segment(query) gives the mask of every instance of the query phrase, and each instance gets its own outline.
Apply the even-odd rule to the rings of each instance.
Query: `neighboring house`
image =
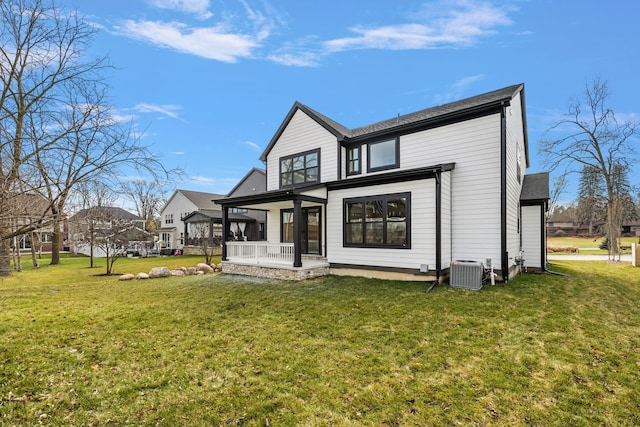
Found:
[[[222,238],[222,215],[220,207],[216,205],[216,209],[200,209],[182,218],[185,225],[184,235],[186,236],[185,244],[191,246],[198,246],[201,238]],[[242,208],[232,208],[229,213],[230,237],[234,240],[251,241],[264,240],[266,235],[266,212],[258,210],[253,210]],[[252,168],[229,193],[226,197],[243,196],[262,193],[266,190],[266,171],[256,168]]]
[[[524,85],[520,84],[354,129],[349,129],[296,101],[261,156],[266,165],[267,189],[264,193],[229,197],[215,201],[222,206],[222,224],[230,224],[230,210],[239,208],[265,210],[267,218],[267,244],[233,242],[226,226],[223,250],[223,271],[277,277],[303,278],[328,273],[439,281],[446,277],[453,262],[459,260],[485,263],[489,259],[502,280],[507,280],[519,271],[519,264],[523,257],[528,268],[544,269],[546,264],[545,217],[549,197],[548,174],[525,175],[529,162],[524,93]]]
[[[13,194],[7,202],[11,220],[11,225],[15,231],[34,224],[39,224],[37,228],[31,232],[26,233],[13,238],[11,244],[12,248],[18,248],[21,252],[32,248],[38,252],[49,252],[52,250],[53,222],[53,216],[51,212],[49,201],[41,195],[36,193]],[[64,249],[64,240],[66,240],[67,230],[67,218],[62,214],[61,227],[60,251]]]
[[[172,249],[182,249],[185,244],[185,237],[186,239],[184,218],[199,210],[208,211],[220,211],[220,207],[214,204],[213,200],[225,197],[219,194],[177,189],[169,199],[163,208],[160,214],[160,228],[157,230],[162,247]]]
[[[123,246],[121,249],[126,250],[128,245],[133,252],[145,254],[153,244],[153,235],[145,230],[146,221],[137,215],[118,207],[106,206],[97,206],[81,210],[69,219],[69,237],[71,249],[74,253],[79,253],[90,255],[93,244],[94,256],[102,257],[106,254],[106,245]]]

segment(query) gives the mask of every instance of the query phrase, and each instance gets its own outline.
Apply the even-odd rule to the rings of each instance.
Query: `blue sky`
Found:
[[[351,128],[519,83],[525,83],[531,163],[528,173],[542,171],[536,143],[567,108],[571,97],[581,95],[586,84],[598,75],[608,82],[612,95],[609,104],[622,119],[640,115],[639,31],[640,2],[633,0],[582,0],[578,1],[538,0],[489,1],[471,0],[447,1],[330,0],[316,1],[268,0],[58,0],[59,5],[75,9],[100,30],[90,51],[95,55],[107,54],[117,69],[110,78],[112,99],[119,114],[134,121],[139,130],[145,130],[144,141],[162,154],[167,168],[182,167],[188,175],[178,188],[226,194],[252,166],[264,167],[258,158],[296,100]],[[572,200],[571,188],[564,198]]]

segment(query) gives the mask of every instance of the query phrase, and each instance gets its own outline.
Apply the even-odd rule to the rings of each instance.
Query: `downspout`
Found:
[[[503,280],[507,283],[509,276],[509,258],[507,248],[507,166],[506,121],[506,105],[503,101],[501,112],[501,164],[501,265]]]
[[[442,243],[441,220],[441,179],[441,170],[438,170],[435,175],[435,235],[436,257],[436,279],[427,290],[427,292],[431,291],[440,281],[440,277],[442,266]]]

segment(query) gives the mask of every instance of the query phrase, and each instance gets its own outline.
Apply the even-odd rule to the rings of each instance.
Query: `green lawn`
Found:
[[[251,426],[396,425],[640,425],[640,270],[627,265],[601,262],[567,262],[551,267],[570,276],[527,274],[507,283],[472,292],[440,285],[427,294],[425,284],[340,277],[328,277],[293,283],[220,275],[120,282],[114,277],[93,276],[99,271],[86,268],[87,259],[63,259],[63,265],[28,271],[0,281],[0,425],[247,425]],[[123,273],[145,271],[153,265],[195,265],[201,258],[125,260],[115,269]]]
[[[607,251],[598,249],[604,238],[602,237],[553,237],[549,236],[547,240],[547,246],[551,248],[567,248],[569,247],[578,248],[580,253],[589,254],[607,254]],[[626,248],[630,248],[632,243],[640,243],[639,237],[622,237],[620,240],[620,245]],[[623,248],[622,253],[631,253],[631,251]]]

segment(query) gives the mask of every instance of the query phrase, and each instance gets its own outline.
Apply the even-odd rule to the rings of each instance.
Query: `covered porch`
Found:
[[[226,273],[242,274],[283,279],[301,279],[328,274],[329,265],[326,259],[326,186],[307,186],[302,188],[271,191],[255,195],[219,199],[214,202],[222,206],[222,271]],[[241,208],[266,211],[267,215],[267,241],[236,241],[231,237],[230,226],[231,220],[229,211],[233,208]]]

